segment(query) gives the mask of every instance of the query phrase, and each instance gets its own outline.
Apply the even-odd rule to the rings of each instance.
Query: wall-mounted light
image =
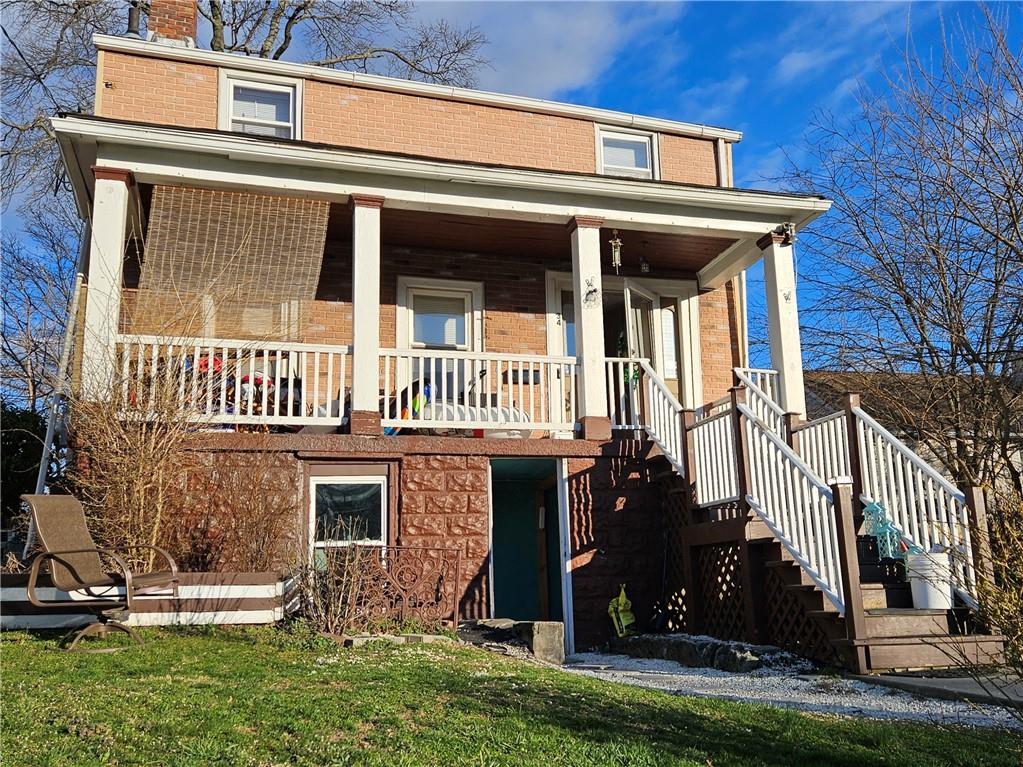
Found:
[[[616,274],[618,274],[621,266],[621,256],[622,242],[619,236],[617,229],[614,229],[612,233],[612,239],[608,241],[611,247],[612,265],[614,267]]]
[[[651,265],[644,257],[640,257],[640,263],[639,261],[640,271],[643,274],[649,274],[651,270]]]

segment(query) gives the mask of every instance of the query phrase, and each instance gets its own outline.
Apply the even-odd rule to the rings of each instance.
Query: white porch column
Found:
[[[608,410],[605,370],[604,337],[599,229],[604,220],[594,217],[577,216],[568,223],[571,234],[576,350],[579,360],[579,380],[578,409],[583,439],[610,440],[611,428]]]
[[[130,188],[133,183],[132,173],[124,170],[94,166],[95,182],[91,227],[85,313],[82,347],[82,393],[86,398],[95,399],[108,397],[114,382],[117,335],[120,317],[122,277]]]
[[[770,350],[772,367],[779,372],[781,405],[786,412],[796,413],[801,417],[805,417],[806,412],[798,312],[793,255],[792,236],[787,233],[770,233],[757,242],[763,253],[764,273]]]
[[[352,258],[353,346],[350,430],[351,434],[376,435],[381,433],[379,406],[380,289],[380,221],[384,198],[370,195],[351,194],[353,223]]]

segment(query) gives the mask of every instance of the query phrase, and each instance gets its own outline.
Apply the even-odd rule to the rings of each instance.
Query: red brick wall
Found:
[[[569,512],[571,544],[574,620],[576,648],[582,650],[606,643],[613,635],[607,607],[623,582],[640,627],[645,627],[654,604],[661,594],[663,543],[663,528],[660,498],[656,487],[651,484],[642,460],[623,458],[569,459]]]
[[[146,58],[104,51],[99,61],[98,84],[95,111],[97,115],[113,118],[197,128],[217,129],[218,71],[215,67],[150,58]]]
[[[306,80],[304,107],[304,136],[309,141],[432,156],[463,161],[537,167],[561,171],[593,172],[596,165],[593,125],[589,121],[367,89]]]
[[[732,368],[740,364],[739,346],[733,284],[729,282],[723,288],[699,295],[700,334],[703,398],[704,402],[711,402],[726,395],[732,384]]]
[[[593,173],[596,169],[596,145],[593,121],[355,87],[306,79],[304,86],[303,138],[310,141],[376,150],[403,152],[453,160],[521,166],[548,170]],[[96,114],[106,117],[181,126],[216,129],[218,120],[218,67],[103,51],[98,59]],[[662,133],[660,143],[661,177],[665,180],[715,185],[715,141]]]
[[[488,458],[476,456],[406,455],[401,463],[398,521],[399,528],[398,545],[411,546],[459,548],[461,552],[460,612],[463,618],[483,618],[488,614],[489,572],[489,529]]]
[[[381,346],[393,349],[396,343],[397,276],[425,277],[484,282],[484,348],[491,352],[547,354],[546,325],[545,269],[570,268],[567,253],[565,263],[560,264],[526,256],[514,259],[499,255],[454,253],[385,246],[382,253],[381,274]],[[339,243],[329,243],[322,269],[318,300],[310,305],[308,329],[303,340],[313,343],[351,343],[351,270],[350,247]]]
[[[713,186],[718,183],[714,142],[691,137],[662,134],[660,138],[659,153],[661,178],[670,181],[686,182]]]
[[[205,453],[203,463],[241,472],[248,465],[273,466],[276,485],[296,494],[299,512],[291,538],[304,543],[309,527],[305,459],[299,457],[302,450],[316,455],[310,461],[321,474],[334,461],[379,464],[382,470],[396,466],[396,508],[392,508],[390,541],[396,545],[459,549],[461,553],[460,610],[462,617],[483,617],[489,613],[489,455],[441,454],[430,449],[431,438],[417,439],[415,449],[397,437],[379,456],[351,447],[337,449],[313,448],[313,442],[328,438],[311,436],[305,449],[296,444],[299,435],[220,434],[210,435],[199,449]],[[574,615],[577,647],[582,649],[605,643],[611,635],[607,604],[624,582],[640,626],[645,626],[662,589],[663,524],[659,490],[650,479],[637,443],[621,442],[623,457],[569,457],[569,534],[571,545]],[[551,440],[542,452],[552,457],[573,453],[573,442],[562,446]],[[492,441],[502,448],[494,452],[507,456],[506,441]],[[487,442],[476,442],[481,453],[487,452]],[[280,566],[286,570],[291,561],[281,560]]]
[[[162,37],[179,40],[188,37],[195,38],[197,23],[197,0],[151,0],[147,24],[148,30]]]

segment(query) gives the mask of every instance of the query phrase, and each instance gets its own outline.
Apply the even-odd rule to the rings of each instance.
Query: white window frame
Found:
[[[642,179],[651,179],[656,180],[660,178],[659,167],[659,134],[647,131],[640,131],[623,128],[595,125],[595,134],[597,165],[597,172],[602,175],[606,175]],[[633,141],[640,140],[646,140],[648,148],[650,167],[649,173],[638,169],[621,166],[608,165],[604,161],[604,151],[603,140],[605,138],[616,138]]]
[[[218,130],[232,131],[233,113],[234,88],[238,86],[267,91],[286,92],[291,95],[291,140],[302,140],[302,130],[303,79],[251,73],[222,69],[219,72],[218,116]],[[243,121],[267,125],[271,127],[283,127],[285,123],[274,121],[263,121],[240,117]]]
[[[309,478],[309,501],[310,505],[309,528],[310,553],[315,555],[316,550],[357,545],[386,547],[388,539],[388,478],[385,471],[379,474],[352,474],[328,476],[313,476]],[[348,485],[367,484],[378,484],[381,488],[381,539],[364,539],[353,541],[344,541],[338,540],[316,541],[316,486],[321,485],[334,485],[336,484]]]
[[[483,283],[479,282],[399,276],[397,282],[397,333],[396,342],[399,350],[433,348],[483,352]],[[466,309],[465,319],[466,335],[466,343],[447,346],[438,346],[428,347],[420,342],[414,342],[414,320],[413,297],[418,294],[463,299]]]

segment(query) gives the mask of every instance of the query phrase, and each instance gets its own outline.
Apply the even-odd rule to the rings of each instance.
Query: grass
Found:
[[[306,634],[266,629],[147,631],[148,646],[109,656],[57,653],[53,638],[17,633],[2,636],[2,752],[6,765],[539,765],[894,765],[1020,765],[1019,744],[1008,733],[814,716],[771,707],[675,696],[593,680],[463,647],[451,645],[370,646],[348,651]]]

